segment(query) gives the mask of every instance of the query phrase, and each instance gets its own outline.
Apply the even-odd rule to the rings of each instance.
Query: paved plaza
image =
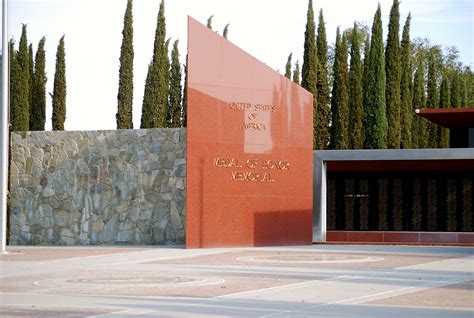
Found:
[[[186,249],[177,247],[8,247],[8,254],[0,255],[0,317],[247,317],[474,317],[474,249],[469,247],[312,245],[300,247],[236,248],[208,249]]]

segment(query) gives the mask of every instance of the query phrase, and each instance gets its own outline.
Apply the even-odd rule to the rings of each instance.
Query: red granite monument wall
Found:
[[[312,129],[313,123],[312,94],[273,70],[203,25],[189,17],[188,24],[188,73],[187,158],[186,247],[191,248],[203,247],[308,244],[312,242],[313,172]]]

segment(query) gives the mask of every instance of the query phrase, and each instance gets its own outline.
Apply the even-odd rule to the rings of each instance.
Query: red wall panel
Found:
[[[297,85],[190,17],[188,23],[188,93],[187,126],[187,208],[186,243],[187,248],[233,246],[253,246],[299,244],[312,244],[312,208],[313,204],[312,165],[313,156],[312,147],[313,121],[312,94]]]

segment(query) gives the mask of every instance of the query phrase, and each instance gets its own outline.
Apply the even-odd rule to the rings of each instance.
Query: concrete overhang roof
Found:
[[[400,149],[378,150],[332,150],[314,151],[314,162],[315,166],[326,163],[328,171],[350,171],[354,172],[373,171],[435,171],[439,170],[450,171],[474,171],[474,149],[470,148],[452,148],[448,149]]]
[[[430,108],[416,109],[416,113],[420,116],[438,125],[442,126],[446,128],[474,128],[474,107],[470,107],[466,108]]]

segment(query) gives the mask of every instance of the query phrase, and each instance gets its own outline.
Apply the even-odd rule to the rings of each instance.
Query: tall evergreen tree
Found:
[[[451,89],[450,87],[451,94],[450,107],[454,108],[458,108],[462,107],[461,104],[461,87],[462,85],[460,76],[461,75],[456,72],[452,78],[451,83]]]
[[[365,38],[364,45],[364,49],[363,70],[363,98],[365,98],[365,93],[367,90],[370,83],[370,80],[368,76],[369,57],[370,53],[370,35],[369,35]]]
[[[410,28],[411,14],[409,14],[407,18],[403,29],[401,45],[401,85],[400,83],[401,95],[400,111],[401,131],[400,146],[404,149],[408,149],[412,148],[412,133],[413,117],[412,94],[413,87],[412,76],[412,55],[410,39],[410,34],[409,36]]]
[[[300,71],[299,60],[297,60],[293,73],[293,82],[297,83],[295,84],[300,84]]]
[[[427,95],[427,108],[438,108],[438,100],[437,77],[435,55],[434,48],[429,51],[428,62],[428,72]],[[438,126],[430,122],[428,124],[428,130],[429,134],[428,141],[428,147],[433,148],[437,148],[439,145],[439,130]]]
[[[291,67],[292,69],[292,53],[290,53],[288,57],[287,62],[285,68],[285,77],[288,77],[286,78],[291,79],[292,72]]]
[[[332,149],[349,149],[349,107],[348,84],[347,46],[347,40],[345,32],[341,38],[339,28],[337,30],[334,69],[334,78],[331,107],[332,111],[332,124],[330,130],[331,134],[330,145]]]
[[[34,70],[34,63],[33,54],[34,54],[32,42],[28,47],[29,61],[29,83],[28,87],[29,93],[29,127],[32,131],[31,126],[33,125],[32,120],[33,94],[33,90]]]
[[[370,53],[370,34],[369,34],[365,37],[364,42],[364,48],[363,69],[363,77],[362,81],[363,89],[363,97],[362,95],[363,101],[363,125],[362,127],[364,144],[363,148],[365,148],[365,136],[364,125],[366,113],[365,115],[365,109],[366,107],[364,103],[365,101],[365,95],[368,89],[368,85],[370,84],[370,80],[368,76],[369,57]]]
[[[45,52],[44,48],[45,44],[45,37],[43,37],[39,42],[35,58],[35,62],[34,79],[32,89],[33,95],[32,106],[32,110],[30,114],[30,130],[37,131],[44,131],[45,127],[46,113],[46,85],[47,79],[45,71]]]
[[[425,108],[426,106],[425,84],[424,79],[425,72],[424,67],[424,57],[419,57],[414,77],[413,92],[413,99],[412,103],[413,107],[412,113],[413,123],[412,131],[413,129],[412,140],[412,148],[425,148],[428,146],[427,139],[428,133],[426,123],[426,121],[419,116],[415,114],[415,110],[418,109]]]
[[[18,130],[22,130],[26,131],[29,130],[30,97],[30,69],[29,54],[27,40],[27,26],[23,23],[21,38],[20,36],[19,49],[17,55],[17,59],[19,70],[19,77],[18,86],[17,86],[20,91],[19,104],[20,111],[18,113],[21,117],[19,118],[21,122]]]
[[[223,36],[226,40],[228,36],[229,26],[230,24],[227,24],[224,29],[223,32]]]
[[[167,84],[169,81],[169,71],[168,67],[169,63],[165,40],[166,36],[166,27],[164,7],[164,0],[162,0],[159,11],[157,21],[157,25],[155,34],[154,51],[152,60],[149,66],[145,85],[145,89],[142,109],[141,128],[158,128],[167,126],[168,112],[167,108],[168,102],[168,92],[169,88]]]
[[[463,77],[461,81],[461,94],[460,92],[461,98],[461,107],[468,107],[468,103],[467,92],[468,92],[467,85],[467,80]]]
[[[336,144],[337,132],[334,131],[338,123],[338,105],[340,97],[339,95],[340,87],[340,78],[339,74],[340,64],[341,36],[339,27],[337,27],[335,44],[334,53],[333,70],[332,68],[333,75],[333,79],[331,97],[331,117],[330,138],[329,149],[338,149],[335,144]],[[340,130],[339,126],[337,130]]]
[[[318,98],[317,103],[317,113],[313,116],[318,116],[319,132],[317,138],[317,149],[323,149],[327,147],[329,139],[329,125],[330,103],[329,90],[328,75],[327,71],[328,67],[328,49],[325,25],[322,8],[319,13],[318,22],[317,36],[316,40],[318,61],[317,76],[317,94]]]
[[[380,4],[379,3],[374,19],[372,29],[370,49],[368,60],[367,71],[365,75],[367,82],[365,86],[364,104],[365,108],[364,125],[364,131],[365,135],[364,142],[364,147],[371,149],[382,149],[387,147],[387,136],[388,124],[386,114],[385,92],[386,84],[385,64],[384,53],[383,35]]]
[[[362,149],[364,140],[363,127],[363,67],[362,65],[360,48],[361,44],[358,34],[358,27],[356,23],[354,23],[354,27],[351,33],[350,38],[351,43],[349,81],[349,148],[354,149]]]
[[[117,95],[118,104],[116,117],[117,129],[133,129],[133,122],[132,118],[133,106],[133,62],[134,58],[133,37],[133,10],[132,12],[133,5],[132,0],[128,0],[124,18],[124,24],[122,32],[122,41],[120,58],[119,81],[118,97]]]
[[[66,79],[65,48],[65,44],[64,40],[65,36],[63,35],[60,40],[57,50],[53,93],[52,96],[52,104],[53,108],[52,117],[52,130],[64,130],[64,124],[66,117],[66,96],[67,92]]]
[[[14,49],[15,44],[12,38],[9,43],[10,59],[9,63],[10,69],[10,123],[12,131],[27,131],[29,128],[29,109],[25,107],[28,105],[29,97],[26,93],[28,88],[28,78],[25,79],[24,74],[20,65],[19,56],[19,52]],[[22,27],[26,29],[26,26]]]
[[[212,21],[213,15],[212,15],[208,18],[207,23],[207,27],[212,30]]]
[[[24,108],[25,99],[27,99],[22,88],[25,83],[23,78],[20,66],[18,60],[18,55],[14,48],[14,42],[12,38],[9,43],[9,47],[10,81],[10,123],[12,131],[27,131],[29,127],[28,126],[28,109]]]
[[[400,136],[401,132],[400,117],[400,76],[401,72],[400,61],[399,24],[400,15],[399,10],[399,0],[393,0],[393,3],[390,14],[389,27],[386,50],[386,75],[387,79],[386,92],[386,99],[387,117],[389,129],[387,135],[387,148],[400,148]]]
[[[167,89],[167,109],[166,107],[167,112],[166,125],[165,127],[171,127],[172,118],[171,116],[171,112],[169,108],[169,103],[170,83],[170,71],[171,63],[169,57],[169,46],[171,39],[172,38],[168,38],[165,43],[165,48],[166,54],[165,65],[166,73],[168,76],[166,77],[165,86]]]
[[[437,83],[437,73],[436,66],[435,53],[434,49],[431,49],[428,54],[428,72],[427,95],[428,93],[427,100],[427,108],[438,108],[438,98],[437,94],[438,90]]]
[[[325,147],[324,143],[321,138],[327,128],[323,118],[318,112],[317,80],[317,74],[318,62],[316,40],[315,31],[314,14],[312,0],[309,0],[308,4],[306,28],[305,32],[304,51],[302,70],[302,81],[301,86],[313,94],[313,145],[315,149],[324,149]]]
[[[446,75],[446,73],[443,77],[442,82],[440,87],[440,91],[439,108],[449,108],[451,103],[450,94],[450,86],[449,81]],[[440,127],[440,139],[439,146],[442,148],[449,148],[449,132],[448,128]]]
[[[182,96],[181,77],[182,77],[181,70],[181,66],[179,60],[178,39],[174,43],[171,58],[170,83],[169,104],[170,114],[171,120],[170,127],[180,127],[181,123],[180,116],[181,118],[181,108]]]

